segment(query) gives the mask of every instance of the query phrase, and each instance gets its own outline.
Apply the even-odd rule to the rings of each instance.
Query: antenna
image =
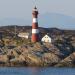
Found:
[[[34,4],[36,5],[36,0],[34,0]]]
[[[36,8],[37,3],[36,5],[36,0],[34,0],[34,4]]]
[[[16,37],[16,24],[15,26],[15,39]]]

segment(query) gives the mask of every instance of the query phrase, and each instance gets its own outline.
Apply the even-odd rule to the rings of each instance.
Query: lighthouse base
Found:
[[[39,40],[39,35],[37,34],[32,34],[32,38],[31,41],[34,42],[38,42]]]

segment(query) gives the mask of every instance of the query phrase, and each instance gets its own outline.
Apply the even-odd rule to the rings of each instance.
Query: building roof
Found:
[[[45,36],[46,35],[50,37],[52,36],[48,33],[43,36]]]
[[[22,33],[17,34],[20,35],[29,35],[31,33],[20,32]]]

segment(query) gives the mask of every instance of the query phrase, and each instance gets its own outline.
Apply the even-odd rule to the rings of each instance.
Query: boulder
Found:
[[[56,55],[52,53],[44,53],[42,57],[42,61],[44,65],[45,67],[45,65],[48,66],[52,66],[56,64],[60,61],[60,58]]]
[[[0,62],[8,63],[6,62],[8,62],[8,58],[7,55],[0,55]]]
[[[61,61],[56,65],[54,66],[59,67],[75,67],[75,52],[71,54],[67,57]]]

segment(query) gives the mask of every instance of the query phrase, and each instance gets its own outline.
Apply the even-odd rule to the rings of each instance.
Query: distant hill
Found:
[[[52,35],[60,35],[64,34],[69,35],[75,35],[75,30],[66,30],[55,28],[49,28],[39,27],[40,33],[47,34],[48,33]],[[11,25],[7,26],[1,26],[0,28],[0,32],[9,33],[14,33],[15,31],[15,25]],[[16,26],[16,29],[17,33],[22,32],[31,32],[32,28],[31,26]]]
[[[2,18],[4,19],[0,19],[0,24],[1,26],[10,25],[25,25],[26,24],[27,25],[31,23],[31,21],[30,20],[26,20],[21,18]]]
[[[71,17],[72,16],[67,16],[62,14],[52,13],[47,13],[39,16],[39,21],[40,25],[42,25],[44,27],[56,27],[61,29],[65,29],[63,28],[68,29],[75,29],[74,24],[75,26],[75,18]]]
[[[44,27],[49,28],[47,27],[52,28],[53,27],[54,28],[67,29],[73,29],[74,31],[75,27],[74,28],[75,24],[75,18],[74,18],[70,16],[65,15],[56,13],[44,13],[46,14],[41,15],[43,14],[39,14],[39,25],[40,27]],[[0,25],[31,25],[32,23],[32,18],[30,17],[31,18],[27,20],[22,18],[8,18],[0,19]]]

